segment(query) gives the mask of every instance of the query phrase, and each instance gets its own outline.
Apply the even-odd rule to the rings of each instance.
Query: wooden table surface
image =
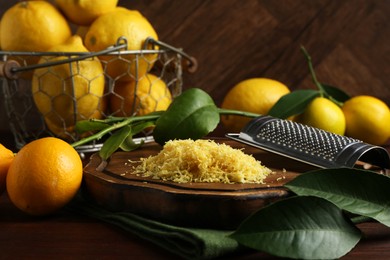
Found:
[[[26,215],[13,206],[5,193],[0,198],[0,259],[24,259],[28,258],[47,259],[81,259],[125,259],[136,256],[140,259],[178,259],[178,257],[153,244],[109,224],[84,216],[72,213],[64,209],[51,216],[43,217],[34,217]],[[378,223],[364,223],[357,226],[362,230],[364,237],[354,249],[341,259],[390,259],[390,228]],[[276,258],[260,252],[248,252],[248,253],[226,257],[223,259],[274,259]]]
[[[65,210],[60,211],[54,215],[43,218],[31,217],[21,212],[12,205],[7,196],[3,194],[0,199],[0,259],[24,259],[28,258],[45,259],[126,259],[130,257],[137,257],[141,259],[178,259],[178,257],[152,244],[113,226],[84,216],[73,214]],[[353,250],[341,259],[390,259],[390,228],[377,223],[365,223],[358,226],[366,236]],[[273,259],[273,257],[260,252],[249,252],[243,255],[230,256],[229,259]]]

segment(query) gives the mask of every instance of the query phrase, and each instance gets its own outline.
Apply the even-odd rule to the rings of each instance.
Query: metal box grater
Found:
[[[312,165],[323,168],[354,167],[357,161],[369,163],[386,169],[390,169],[390,157],[387,151],[382,147],[368,144],[356,139],[335,134],[316,128],[297,123],[289,120],[280,119],[269,116],[260,116],[250,121],[239,134],[229,132],[226,136],[234,140],[274,153]]]

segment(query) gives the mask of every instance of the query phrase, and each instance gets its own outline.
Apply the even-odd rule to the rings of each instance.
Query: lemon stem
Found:
[[[226,109],[218,108],[218,111],[220,115],[228,114],[229,115],[237,115],[242,116],[249,117],[253,118],[261,116],[260,114],[249,112],[236,110]]]
[[[301,49],[307,60],[309,69],[313,82],[318,88],[320,92],[320,94],[322,97],[325,93],[325,91],[322,85],[317,79],[313,66],[311,57],[308,53],[306,49],[302,46],[301,45]]]
[[[367,222],[372,221],[372,219],[368,217],[364,216],[358,216],[351,218],[351,220],[354,224],[358,224]]]
[[[322,85],[317,79],[313,66],[311,57],[308,53],[306,49],[302,46],[301,45],[301,49],[305,56],[307,60],[309,69],[313,82],[317,87],[319,90],[321,98],[322,97],[324,97],[326,95],[329,99],[336,104],[341,107],[343,104],[343,103],[338,101],[331,96],[326,94],[326,91]]]

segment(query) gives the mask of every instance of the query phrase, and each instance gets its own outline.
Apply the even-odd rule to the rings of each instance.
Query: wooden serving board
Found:
[[[117,152],[113,154],[104,170],[100,171],[96,169],[101,163],[100,157],[96,154],[92,155],[84,170],[84,189],[89,197],[96,203],[112,211],[127,211],[167,223],[178,225],[209,228],[220,228],[227,229],[234,228],[246,218],[257,210],[274,201],[289,196],[289,192],[282,185],[296,177],[299,173],[314,169],[310,166],[227,139],[216,139],[217,142],[223,142],[235,148],[243,149],[245,153],[251,154],[264,165],[276,172],[268,176],[265,184],[232,184],[210,183],[191,183],[181,184],[168,181],[155,180],[150,178],[141,177],[131,174],[131,167],[128,160],[137,161],[141,158],[156,154],[163,148],[154,142],[143,145],[140,149],[130,152]]]

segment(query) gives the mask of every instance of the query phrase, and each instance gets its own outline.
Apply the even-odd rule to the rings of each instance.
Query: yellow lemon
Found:
[[[76,134],[74,125],[70,126],[68,126],[64,123],[61,125],[59,125],[50,121],[50,119],[46,117],[44,119],[47,129],[57,137],[67,141],[69,142],[73,142],[90,135],[94,133],[92,132],[85,132],[81,134]],[[107,109],[108,103],[107,105],[108,96],[103,96],[101,100],[98,109],[89,117],[91,118],[95,118],[99,119],[105,117],[107,114]]]
[[[390,111],[388,106],[381,100],[371,96],[361,95],[353,97],[345,102],[342,108],[346,119],[346,135],[375,145],[384,145],[390,136]]]
[[[32,215],[42,215],[49,214],[65,206],[75,195],[79,189],[82,181],[83,169],[81,158],[74,148],[66,142],[54,137],[48,137],[33,141],[25,145],[16,155],[9,168],[6,180],[7,192],[12,203],[21,210]]]
[[[55,2],[65,15],[71,22],[75,24],[84,26],[89,25],[98,17],[103,14],[111,11],[115,9],[119,0],[55,0]]]
[[[52,47],[62,43],[68,39],[71,35],[71,30],[66,20],[60,12],[51,4],[45,1],[24,1],[18,3],[6,11],[2,17],[1,26],[1,45],[4,51],[45,51]]]
[[[240,82],[231,89],[229,91],[224,98],[221,107],[227,109],[231,109],[255,113],[266,115],[274,104],[284,95],[290,93],[289,87],[280,82],[272,79],[264,78],[252,78]],[[228,131],[239,132],[250,120],[250,118],[228,115],[223,115],[221,118],[222,122]]]
[[[104,91],[105,80],[102,65],[98,59],[88,59],[80,61],[49,67],[35,69],[32,84],[32,90],[34,101],[39,111],[50,124],[52,129],[58,128],[69,129],[75,125],[77,121],[91,118],[101,114],[97,112],[100,108]],[[64,44],[49,49],[49,51],[58,52],[87,52],[88,50],[83,46],[81,38],[77,35],[72,37]],[[47,57],[45,56],[40,59],[40,63],[51,61],[58,61],[68,58],[64,56],[54,57]],[[60,131],[53,134],[61,135]]]
[[[306,108],[303,114],[300,115],[295,118],[296,121],[301,123],[307,125],[340,135],[344,135],[346,127],[346,121],[343,113],[340,107],[330,100],[326,98],[322,97],[318,97],[313,99]]]
[[[1,144],[0,145],[0,195],[3,193],[6,187],[6,178],[8,170],[14,158],[14,153],[10,150],[5,147]]]
[[[145,41],[149,36],[157,40],[158,38],[157,34],[153,27],[148,20],[137,11],[125,10],[122,8],[117,8],[116,10],[99,16],[90,26],[84,40],[86,47],[91,51],[100,51],[116,44],[117,40],[121,37],[127,38],[127,50],[138,51],[144,48]],[[141,78],[152,68],[154,63],[157,58],[157,54],[145,54],[141,55],[121,55],[119,58],[118,55],[106,55],[99,57],[106,65],[106,72],[112,79],[123,81],[128,81]]]
[[[117,82],[113,93],[110,98],[110,103],[111,111],[117,116],[121,116],[144,115],[156,111],[166,110],[171,103],[172,97],[170,92],[164,81],[152,74],[148,74],[139,81]]]
[[[81,25],[77,27],[75,34],[78,35],[84,40],[87,32],[88,32],[89,28],[89,26],[83,25],[85,26]],[[129,11],[136,15],[140,15],[138,16],[142,17],[142,15],[139,11],[135,10],[131,10],[124,7],[121,7],[119,6],[112,10],[113,11],[124,11],[129,12]]]
[[[1,21],[0,36],[2,50],[7,51],[25,51],[27,52],[34,51],[38,52],[47,50],[52,47],[63,43],[72,35],[71,30],[64,16],[51,4],[45,1],[21,1],[7,10],[4,14]],[[16,59],[22,66],[26,66],[34,64],[38,62],[38,56],[21,56],[19,57],[9,57],[9,59]],[[20,77],[30,79],[32,72],[29,71],[21,73]]]

